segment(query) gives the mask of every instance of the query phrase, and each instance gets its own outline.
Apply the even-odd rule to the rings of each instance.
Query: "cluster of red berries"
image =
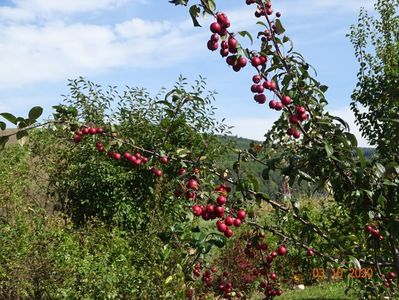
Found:
[[[205,268],[205,270],[202,274],[202,280],[204,284],[208,287],[211,287],[213,282],[216,281],[217,287],[220,292],[226,296],[229,296],[233,291],[233,287],[232,283],[227,280],[228,276],[229,276],[228,272],[223,272],[223,274],[221,275],[215,280],[213,276],[217,271],[217,268],[214,266],[210,268]],[[193,273],[193,274],[196,278],[201,277],[201,266],[200,262],[196,262],[194,266]]]
[[[379,239],[379,240],[383,240],[384,238],[381,234],[379,229],[376,229],[375,227],[368,225],[365,228],[366,232],[368,232],[373,236]]]
[[[278,296],[282,294],[282,290],[273,282],[277,280],[277,274],[271,271],[272,264],[275,258],[279,256],[284,256],[288,253],[285,245],[279,245],[275,251],[271,251],[266,257],[266,264],[262,266],[257,266],[252,269],[252,274],[255,276],[263,276],[267,279],[261,282],[260,287],[266,296]],[[264,234],[256,236],[254,240],[249,240],[246,245],[244,252],[248,257],[253,258],[257,257],[256,251],[264,252],[268,250],[268,245],[260,240],[264,237]]]
[[[134,166],[138,167],[146,164],[150,159],[139,152],[135,152],[134,154],[127,152],[124,153],[123,156],[118,152],[110,150],[108,153],[109,157],[118,161],[121,161],[123,158],[127,160]],[[104,130],[101,128],[88,127],[84,127],[80,130],[75,132],[72,140],[76,143],[81,143],[83,135],[88,135],[103,134]],[[150,171],[157,177],[161,177],[163,174],[162,170],[155,167],[151,167]],[[96,147],[99,152],[104,152],[105,150],[104,144],[100,141],[96,142]],[[159,158],[161,164],[165,165],[168,163],[169,159],[166,155]]]
[[[282,290],[278,288],[274,288],[272,284],[264,282],[261,282],[260,284],[260,288],[263,289],[264,289],[264,293],[266,296],[270,296],[272,297],[276,296],[280,296],[284,293],[283,292]]]
[[[241,55],[236,55],[238,52],[238,42],[233,35],[230,35],[227,30],[228,27],[230,27],[230,22],[226,14],[222,12],[216,14],[216,22],[211,23],[210,28],[212,34],[209,41],[207,42],[207,46],[209,50],[214,51],[218,49],[220,39],[222,39],[220,46],[221,46],[220,53],[221,57],[227,57],[226,61],[228,65],[232,66],[233,70],[237,72],[239,71],[247,65],[247,58]]]
[[[257,5],[257,9],[255,13],[255,17],[259,18],[262,16],[269,15],[273,15],[272,4],[270,1],[267,1],[264,5],[264,6],[259,4]],[[257,3],[257,0],[246,0],[246,4],[249,5]],[[276,13],[276,16],[279,17],[282,15],[280,13]]]
[[[231,293],[232,293],[233,289],[233,286],[231,282],[222,282],[218,284],[218,288],[220,292],[227,296]]]
[[[225,211],[224,207],[227,202],[227,194],[231,189],[224,185],[220,185],[216,188],[215,192],[220,193],[216,200],[217,204],[199,205],[193,205],[192,210],[195,216],[200,217],[200,216],[205,220],[213,220],[217,218],[221,218],[216,222],[216,226],[219,232],[223,233],[228,239],[233,235],[233,231],[230,227],[234,225],[236,227],[240,227],[242,222],[246,217],[246,212],[240,208],[236,213],[234,218],[231,214],[225,217]],[[191,179],[187,184],[187,187],[194,190],[198,188],[198,183]]]
[[[383,279],[384,281],[384,285],[388,288],[390,288],[392,283],[396,276],[397,275],[393,272],[390,272],[385,275],[386,274],[382,274]]]
[[[252,79],[254,84],[251,87],[251,91],[255,94],[254,99],[257,103],[262,104],[266,103],[267,98],[263,91],[268,90],[274,92],[281,100],[270,100],[269,107],[277,111],[281,111],[286,107],[290,116],[289,118],[290,126],[287,130],[287,135],[291,136],[297,139],[301,137],[301,131],[299,127],[300,123],[305,121],[310,117],[303,106],[292,107],[292,99],[286,95],[281,96],[276,92],[277,86],[273,80],[261,82],[263,76],[266,80],[266,75],[261,73],[267,62],[267,58],[265,55],[252,52],[250,59],[251,65],[256,68],[259,73],[258,75],[254,75]],[[210,24],[210,29],[213,34],[208,42],[208,49],[214,51],[218,49],[220,37],[222,38],[220,54],[223,58],[227,56],[226,61],[228,65],[232,66],[233,70],[238,71],[247,65],[247,60],[244,56],[236,54],[238,51],[238,43],[232,34],[228,33],[226,29],[230,26],[230,22],[224,13],[217,13],[216,16],[217,21]],[[246,4],[250,5],[257,3],[257,9],[255,13],[255,17],[268,16],[273,13],[271,0],[264,3],[254,0],[246,0]],[[272,33],[269,29],[261,33],[263,42],[272,40]],[[271,30],[275,31],[275,24],[271,20]],[[278,18],[282,15],[278,11],[275,16]]]
[[[84,135],[88,135],[103,134],[103,132],[104,132],[102,128],[86,127],[84,127],[77,131],[76,131],[73,137],[73,141],[76,143],[80,143]]]

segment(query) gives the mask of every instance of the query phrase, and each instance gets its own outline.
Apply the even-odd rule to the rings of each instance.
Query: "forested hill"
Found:
[[[225,137],[225,136],[219,138],[223,141],[227,142],[229,141],[234,143],[238,148],[243,149],[247,149],[250,147],[250,143],[253,142],[259,143],[261,144],[263,142],[235,136],[229,136]],[[375,149],[370,147],[360,147],[364,154],[367,159],[370,159],[375,152]]]

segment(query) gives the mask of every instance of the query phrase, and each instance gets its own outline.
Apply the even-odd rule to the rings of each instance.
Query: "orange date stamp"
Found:
[[[312,278],[315,279],[328,279],[326,278],[339,279],[349,278],[356,279],[370,279],[374,276],[374,272],[372,268],[351,268],[347,269],[341,268],[326,269],[322,268],[313,268],[312,271]]]

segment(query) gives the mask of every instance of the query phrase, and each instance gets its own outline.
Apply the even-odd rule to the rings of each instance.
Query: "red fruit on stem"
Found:
[[[228,227],[229,226],[233,225],[234,221],[232,217],[228,216],[227,218],[226,216],[225,223]]]
[[[281,245],[280,245],[277,250],[278,255],[281,255],[282,256],[287,254],[287,250],[285,246]]]
[[[76,143],[80,143],[82,139],[82,136],[77,134],[76,133],[73,137],[73,141]]]
[[[227,64],[231,66],[233,66],[235,63],[235,56],[231,55],[232,56],[228,56],[226,59]]]
[[[281,13],[280,12],[276,12],[276,17],[279,18],[281,17]]]
[[[260,63],[262,66],[265,62],[266,64],[267,58],[265,56],[262,55],[258,58],[260,59]]]
[[[269,89],[271,90],[275,90],[277,87],[276,83],[274,81],[270,81],[269,84]]]
[[[288,96],[283,96],[281,100],[281,102],[285,105],[289,105],[292,101],[290,97]]]
[[[254,97],[255,101],[259,103],[260,104],[264,104],[266,101],[266,96],[263,94],[256,94]]]
[[[228,228],[228,226],[226,224],[222,223],[220,224],[218,224],[217,227],[219,232],[225,232]]]
[[[218,43],[216,42],[214,42],[210,40],[207,43],[207,48],[212,51],[214,51],[218,49]]]
[[[85,136],[86,135],[89,133],[89,129],[86,127],[85,126],[82,130],[82,132]]]
[[[275,110],[280,111],[283,109],[283,104],[280,102],[276,102],[275,106]]]
[[[294,130],[292,134],[295,139],[296,139],[300,138],[301,134],[302,133],[298,130]]]
[[[305,113],[299,115],[298,117],[300,121],[304,121],[308,119],[308,115],[305,111]]]
[[[210,31],[214,33],[220,33],[221,29],[222,28],[220,24],[216,22],[213,22],[210,26]]]
[[[89,134],[92,135],[96,134],[96,132],[97,132],[95,128],[91,127],[89,129]]]
[[[187,170],[184,168],[180,168],[178,171],[178,176],[182,176],[182,175],[186,174]]]
[[[193,207],[192,205],[192,210],[194,214],[194,215],[199,216],[201,216],[202,212],[201,206],[200,208],[198,205],[194,205]]]
[[[208,204],[205,209],[206,209],[207,212],[212,213],[214,212],[214,206],[209,204]]]
[[[261,76],[259,75],[255,75],[252,77],[252,81],[257,84],[258,83],[261,81]]]
[[[297,109],[298,114],[303,114],[307,111],[306,110],[303,106],[296,106],[296,111]]]
[[[251,65],[255,67],[259,66],[261,63],[261,59],[260,61],[259,57],[255,56],[251,59]]]
[[[270,256],[273,258],[277,257],[278,255],[279,254],[275,251],[271,252]]]
[[[291,124],[297,124],[299,123],[299,119],[297,115],[290,115],[289,120]]]
[[[96,131],[97,134],[103,134],[104,131],[103,128],[97,128]]]
[[[244,210],[240,209],[237,213],[237,218],[241,220],[244,220],[246,216],[246,212]]]
[[[189,189],[196,190],[198,189],[198,181],[194,179],[190,179],[187,184],[187,186]]]
[[[241,220],[237,218],[235,218],[233,222],[233,225],[236,227],[240,227],[241,224]]]
[[[219,205],[223,205],[227,202],[227,198],[225,196],[222,195],[218,196],[217,201],[217,202]]]
[[[224,208],[220,206],[216,206],[215,209],[215,214],[219,217],[223,217],[224,215]]]
[[[229,237],[233,236],[233,231],[229,228],[228,227],[224,233],[224,234],[227,238],[231,238]]]
[[[228,56],[229,52],[229,50],[227,49],[220,49],[220,54],[223,58],[224,57]]]
[[[238,65],[234,65],[233,68],[233,70],[237,72],[240,71],[241,67]]]
[[[277,277],[276,273],[272,272],[269,274],[269,278],[272,280],[276,280],[277,278]]]
[[[238,43],[236,39],[234,37],[230,37],[228,40],[228,43],[229,47],[233,48],[237,48]]]
[[[215,33],[211,35],[210,40],[213,42],[218,42],[219,40],[219,35]]]
[[[124,158],[126,159],[130,159],[132,156],[130,153],[126,152],[124,154]]]
[[[275,109],[277,101],[273,100],[272,99],[269,103],[269,107],[272,109]]]
[[[163,173],[162,170],[158,169],[155,169],[154,172],[155,176],[160,177],[164,174]]]
[[[241,56],[238,60],[237,64],[238,62],[238,64],[241,68],[245,67],[247,63],[247,59],[245,57]]]
[[[311,248],[307,249],[307,256],[313,256],[314,254],[314,253],[313,249],[309,249]]]
[[[197,196],[196,193],[195,193],[191,191],[186,191],[185,196],[187,200],[191,200],[193,201],[195,200]]]
[[[160,162],[163,164],[167,164],[168,162],[168,157],[167,156],[163,156],[160,158]]]

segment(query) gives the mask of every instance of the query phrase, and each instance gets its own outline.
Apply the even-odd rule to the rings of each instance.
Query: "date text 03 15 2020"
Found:
[[[370,279],[372,278],[374,273],[372,268],[351,268],[347,269],[339,268],[328,269],[320,268],[313,268],[312,271],[312,278],[315,279],[323,279],[328,278],[337,279],[341,279],[347,276],[349,278],[354,278],[358,279],[365,278]]]

